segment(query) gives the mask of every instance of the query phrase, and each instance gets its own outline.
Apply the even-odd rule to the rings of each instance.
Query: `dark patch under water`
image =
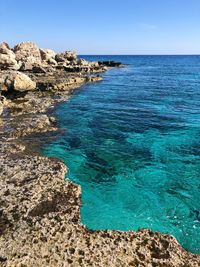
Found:
[[[99,83],[84,86],[68,101],[57,108],[56,113],[62,133],[58,136],[56,141],[43,146],[43,154],[59,158],[65,161],[69,169],[68,178],[82,186],[82,198],[81,217],[83,222],[88,228],[95,229],[136,230],[141,227],[147,228],[166,233],[173,234],[185,248],[193,252],[200,253],[200,56],[194,56],[99,56],[89,57],[85,59],[98,60],[116,60],[128,64],[125,68],[113,69],[104,74],[104,80]]]

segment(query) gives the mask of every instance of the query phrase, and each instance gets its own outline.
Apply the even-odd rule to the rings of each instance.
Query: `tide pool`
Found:
[[[58,106],[55,113],[62,131],[53,143],[47,143],[42,149],[43,154],[50,157],[56,157],[63,160],[69,168],[67,178],[82,186],[82,198],[81,215],[82,221],[89,229],[137,230],[139,228],[149,228],[153,230],[174,235],[185,249],[195,253],[200,253],[200,56],[84,56],[90,60],[111,60],[120,61],[128,65],[124,68],[112,69],[103,75],[104,79],[102,82],[86,85],[76,91],[70,100]]]

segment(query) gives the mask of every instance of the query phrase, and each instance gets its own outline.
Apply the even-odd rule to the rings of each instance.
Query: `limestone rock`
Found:
[[[29,61],[27,62],[21,62],[21,65],[19,70],[22,71],[31,71],[32,70],[34,65]]]
[[[8,69],[15,70],[19,69],[19,65],[17,63],[14,52],[9,48],[8,44],[4,43],[1,43],[0,46],[0,69]]]
[[[17,91],[23,92],[24,91],[35,90],[36,88],[36,83],[33,81],[26,75],[22,73],[18,73],[15,77],[13,83],[13,89]]]
[[[74,51],[65,51],[65,52],[58,54],[56,54],[55,58],[57,62],[65,62],[63,61],[67,60],[71,61],[76,60],[77,56],[77,53]]]
[[[14,51],[16,56],[16,59],[17,61],[28,62],[39,64],[41,63],[41,56],[40,51],[36,44],[32,42],[23,42],[19,44],[18,44],[14,47]]]
[[[4,42],[0,44],[0,50],[3,49],[9,49],[10,51],[10,49],[9,45],[5,42]],[[2,52],[1,51],[1,53],[2,53]]]
[[[14,57],[11,57],[7,54],[0,54],[0,69],[4,70],[7,69],[14,70],[18,70],[20,66],[17,63],[17,62]]]
[[[89,62],[84,59],[82,59],[82,58],[78,60],[78,64],[82,66],[90,65],[89,64]]]
[[[42,60],[56,59],[55,58],[56,54],[53,50],[49,49],[40,49],[40,52]]]
[[[0,87],[2,91],[4,91],[13,90],[22,92],[36,89],[36,83],[30,79],[27,75],[20,72],[14,71],[9,71],[11,72],[6,72],[2,74],[1,73],[0,82]]]
[[[4,54],[9,56],[15,59],[15,54],[14,53],[9,47],[7,43],[4,42],[0,44],[0,54]]]

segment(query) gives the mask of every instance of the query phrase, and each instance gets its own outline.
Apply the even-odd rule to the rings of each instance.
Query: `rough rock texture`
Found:
[[[15,54],[9,47],[7,43],[1,43],[0,46],[0,69],[5,69],[18,70],[20,66],[18,64],[16,60],[16,58]]]
[[[76,52],[72,51],[64,51],[66,52],[55,54],[57,53],[50,49],[40,49],[35,43],[31,42],[23,42],[18,44],[12,49],[5,43],[0,44],[0,70],[9,70],[32,71],[40,73],[42,68],[44,71],[41,73],[47,72],[53,72],[57,70],[63,70],[66,72],[87,72],[93,73],[98,72],[102,72],[106,70],[106,66],[103,64],[98,64],[98,62],[94,63],[95,62],[91,63],[83,59],[78,59]]]
[[[56,55],[56,57],[55,57],[58,62],[62,62],[66,60],[71,61],[76,60],[77,58],[77,53],[74,51],[66,51],[62,53]]]
[[[18,61],[25,62],[30,62],[30,64],[35,64],[33,63],[40,64],[41,62],[41,58],[40,51],[36,44],[32,42],[23,42],[19,44],[18,44],[14,47],[14,51],[16,56],[16,60]]]
[[[15,77],[13,84],[13,88],[14,90],[23,92],[24,91],[35,90],[36,88],[36,83],[33,81],[26,75],[22,73],[18,73]]]
[[[1,173],[0,186],[1,187],[0,196],[1,207],[0,214],[0,260],[1,266],[69,266],[114,266],[112,267],[121,266],[169,266],[173,267],[184,266],[188,266],[195,267],[200,266],[200,258],[184,251],[174,237],[143,229],[137,232],[101,231],[89,231],[81,224],[79,212],[80,200],[80,187],[64,179],[66,170],[64,164],[56,160],[35,156],[25,156],[23,152],[25,148],[23,146],[10,143],[6,144],[4,143],[1,148],[3,152],[0,157],[0,169]]]
[[[42,60],[56,59],[55,58],[56,54],[53,50],[49,49],[40,49],[40,52]]]
[[[36,83],[29,78],[30,77],[25,74],[17,71],[2,71],[4,72],[0,72],[0,89],[3,91],[13,90],[21,92],[32,90],[35,90],[36,88]]]

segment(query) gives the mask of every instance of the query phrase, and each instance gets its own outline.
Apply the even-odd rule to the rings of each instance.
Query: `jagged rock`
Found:
[[[0,46],[0,69],[6,69],[17,70],[19,69],[19,65],[17,63],[14,52],[9,48],[8,44],[4,43],[1,43]]]
[[[27,62],[38,64],[42,63],[41,62],[41,56],[40,51],[36,44],[32,42],[23,42],[19,44],[18,44],[14,47],[14,51],[16,56],[16,60],[18,61]]]
[[[49,49],[40,49],[40,52],[42,60],[56,59],[55,58],[56,54],[53,50]]]
[[[9,45],[5,42],[4,42],[0,44],[0,50],[3,49],[9,49],[10,51],[10,49]],[[2,52],[1,51],[1,53],[2,53]]]
[[[7,43],[4,42],[0,44],[0,54],[4,54],[9,56],[13,58],[15,58],[15,54],[14,53],[9,47]]]

